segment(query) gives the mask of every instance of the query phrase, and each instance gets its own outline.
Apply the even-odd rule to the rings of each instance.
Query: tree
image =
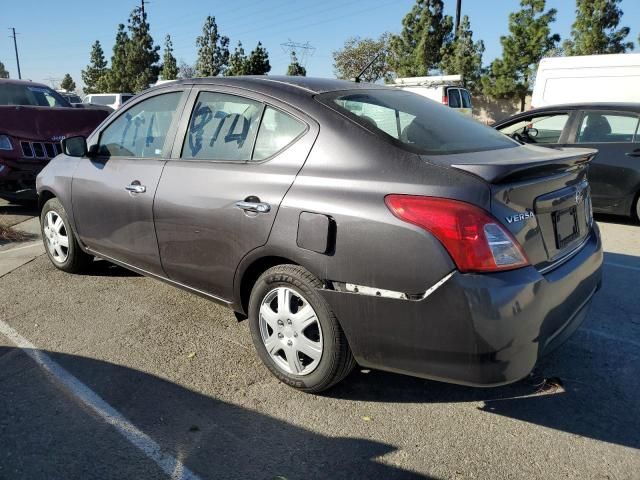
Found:
[[[218,76],[219,74],[223,73],[228,64],[229,58],[229,38],[219,34],[215,18],[211,16],[207,16],[202,31],[202,35],[197,37],[196,42],[198,49],[198,57],[196,65],[196,74],[200,77]]]
[[[469,18],[465,14],[459,27],[455,40],[449,44],[443,47],[442,61],[440,67],[444,74],[461,74],[463,79],[463,85],[474,93],[478,93],[480,89],[480,80],[482,72],[482,56],[485,49],[484,44],[481,40],[474,43]]]
[[[62,81],[60,85],[60,88],[66,90],[64,91],[70,92],[75,91],[76,87],[76,85],[69,73],[66,73],[64,76]]]
[[[268,52],[262,45],[259,41],[255,49],[251,52],[248,58],[247,63],[247,74],[252,75],[266,75],[271,69]]]
[[[9,77],[9,73],[6,69],[4,64],[0,61],[0,78],[11,78]]]
[[[502,58],[494,60],[490,66],[488,74],[482,78],[483,92],[495,98],[518,98],[520,102],[520,110],[524,110],[526,96],[530,93],[532,80],[539,62],[543,57],[554,50],[560,39],[559,35],[550,33],[550,24],[555,21],[556,9],[551,9],[545,12],[545,0],[520,0],[521,10],[509,15],[509,29],[510,35],[502,36],[500,40],[503,48]]]
[[[244,75],[248,74],[248,60],[241,42],[238,42],[233,54],[231,54],[228,63],[228,67],[225,71],[224,75],[229,76],[235,76]]]
[[[195,66],[187,63],[183,60],[180,61],[179,69],[179,73],[178,77],[181,78],[194,78],[196,75],[196,70]]]
[[[388,78],[390,73],[390,67],[388,62],[390,37],[389,33],[385,33],[377,39],[353,37],[346,40],[342,48],[333,52],[334,66],[334,72],[337,78],[344,79],[353,79],[372,61],[371,65],[363,74],[361,78],[363,81],[373,83],[383,78]]]
[[[127,45],[129,42],[129,37],[123,24],[119,24],[113,49],[113,53],[111,59],[111,65],[106,78],[105,86],[103,90],[114,93],[123,93],[131,91],[131,85],[127,70]]]
[[[286,75],[291,76],[306,76],[306,68],[299,64],[296,54],[293,51],[291,54],[291,62],[287,69]]]
[[[576,19],[572,26],[571,39],[564,42],[563,47],[567,55],[585,55],[615,53],[623,53],[633,49],[633,42],[624,42],[630,31],[629,27],[623,27],[616,30],[623,13],[618,5],[622,0],[576,0]]]
[[[131,93],[136,93],[146,89],[158,79],[159,71],[158,62],[160,57],[159,52],[160,47],[155,45],[152,37],[150,34],[150,29],[146,14],[141,7],[135,7],[132,12],[128,21],[129,39],[125,46],[126,59],[125,66],[125,70]]]
[[[86,69],[82,70],[81,73],[82,80],[85,86],[83,90],[85,94],[97,93],[101,93],[106,86],[108,70],[103,50],[99,41],[96,41],[92,47],[90,55],[90,62]]]
[[[397,76],[404,77],[428,75],[429,70],[439,66],[442,55],[442,47],[452,40],[453,22],[452,17],[443,14],[443,0],[416,0],[416,3],[402,21],[403,28],[400,35],[392,35],[391,40],[391,51],[390,64]]]
[[[173,80],[177,78],[179,72],[176,59],[173,55],[173,48],[171,39],[170,35],[166,35],[165,42],[163,58],[163,64],[161,74],[162,80]]]

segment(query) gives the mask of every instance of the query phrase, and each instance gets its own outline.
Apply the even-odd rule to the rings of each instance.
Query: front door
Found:
[[[592,110],[584,112],[577,130],[575,144],[570,146],[596,148],[598,152],[590,167],[589,176],[594,207],[599,211],[629,215],[631,203],[637,193],[636,189],[640,182],[640,146],[639,117],[636,113],[628,112],[616,112]]]
[[[192,93],[194,107],[190,117],[177,136],[172,157],[167,163],[156,194],[155,221],[163,269],[171,279],[225,300],[232,298],[233,282],[236,269],[242,258],[252,250],[266,243],[281,202],[307,157],[318,131],[314,122],[288,110],[287,105],[267,103],[257,96],[222,89],[216,92],[204,90]]]
[[[80,160],[72,181],[72,201],[75,224],[81,240],[92,250],[99,254],[137,267],[151,273],[162,275],[157,242],[153,221],[153,204],[154,196],[175,132],[175,124],[186,96],[180,89],[142,99],[120,114],[99,133],[97,144],[97,155]]]

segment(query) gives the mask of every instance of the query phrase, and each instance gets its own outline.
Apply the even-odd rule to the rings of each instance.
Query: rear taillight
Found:
[[[433,234],[444,246],[461,272],[487,272],[507,270],[523,267],[530,264],[516,239],[490,214],[478,207],[464,202],[442,198],[393,194],[385,197],[386,204],[393,214],[402,220],[421,227]]]
[[[447,95],[443,95],[442,99],[442,103],[443,105],[447,105],[448,107],[448,97]]]

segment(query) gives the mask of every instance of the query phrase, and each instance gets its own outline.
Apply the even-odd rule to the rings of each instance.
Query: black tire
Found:
[[[348,375],[356,364],[343,331],[339,323],[327,302],[318,294],[317,289],[322,287],[322,282],[305,269],[296,265],[279,265],[271,268],[261,275],[253,287],[249,303],[249,323],[253,342],[258,354],[262,361],[276,378],[288,385],[304,392],[315,393],[329,389]],[[259,312],[264,298],[276,288],[281,286],[286,287],[301,295],[314,310],[322,330],[323,343],[322,356],[314,370],[304,375],[297,375],[286,372],[278,366],[267,350],[263,342],[259,322]]]
[[[635,201],[634,205],[633,203],[632,218],[638,223],[640,223],[640,191],[636,197]]]
[[[70,273],[76,273],[87,269],[92,262],[94,257],[86,253],[82,250],[72,229],[71,229],[68,217],[64,208],[57,198],[52,198],[46,202],[41,212],[40,218],[41,232],[47,255],[55,267],[63,271]],[[65,233],[68,239],[68,246],[66,249],[66,257],[62,262],[55,258],[50,250],[45,229],[45,220],[49,212],[54,212],[62,220]]]

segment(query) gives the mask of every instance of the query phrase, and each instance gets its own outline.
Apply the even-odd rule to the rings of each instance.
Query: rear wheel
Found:
[[[318,392],[328,389],[346,377],[355,364],[344,333],[328,304],[315,290],[323,286],[319,280],[303,268],[295,265],[280,265],[267,270],[257,281],[252,291],[249,306],[249,319],[253,342],[262,361],[279,380],[295,388],[308,392]]]
[[[635,220],[640,223],[640,191],[636,197],[634,211],[635,215]]]
[[[52,198],[46,202],[42,210],[40,219],[42,236],[47,255],[53,264],[59,269],[71,273],[82,271],[92,262],[93,257],[82,251],[70,226],[66,212],[64,208],[57,198]]]

